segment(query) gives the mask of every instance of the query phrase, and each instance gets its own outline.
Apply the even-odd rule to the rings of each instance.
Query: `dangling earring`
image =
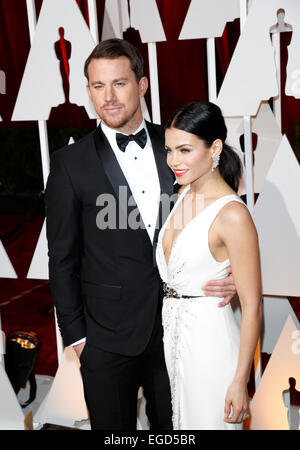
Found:
[[[211,167],[211,172],[214,172],[215,168],[217,168],[219,164],[220,156],[221,155],[215,155],[212,157],[213,161],[212,168]]]

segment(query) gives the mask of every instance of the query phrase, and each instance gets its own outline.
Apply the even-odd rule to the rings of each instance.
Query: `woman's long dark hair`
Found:
[[[166,128],[173,127],[190,133],[195,135],[202,140],[208,149],[216,139],[220,139],[223,144],[223,149],[220,156],[219,166],[219,170],[222,177],[235,192],[237,192],[242,172],[242,165],[239,156],[230,146],[225,143],[227,136],[227,128],[221,111],[219,107],[211,102],[197,101],[193,101],[176,110],[171,116],[168,121]]]

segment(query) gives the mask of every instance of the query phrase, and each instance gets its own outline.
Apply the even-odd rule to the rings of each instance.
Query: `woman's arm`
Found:
[[[225,402],[225,421],[230,423],[241,422],[245,413],[248,408],[248,400],[247,385],[256,348],[261,330],[262,314],[262,293],[259,249],[257,232],[248,209],[243,205],[236,202],[232,202],[221,211],[218,230],[221,238],[226,246],[241,306],[242,314],[240,334],[240,348],[238,362],[234,378],[228,389]],[[233,413],[229,419],[229,417],[232,405]]]

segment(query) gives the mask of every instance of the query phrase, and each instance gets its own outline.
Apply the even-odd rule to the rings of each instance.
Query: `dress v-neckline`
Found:
[[[161,240],[161,249],[163,254],[163,258],[166,269],[168,269],[169,264],[172,253],[175,244],[176,245],[178,241],[178,240],[183,233],[190,224],[212,205],[214,204],[221,199],[225,198],[226,197],[234,196],[234,194],[227,194],[223,196],[220,197],[212,202],[206,207],[203,209],[197,214],[185,225],[172,243],[169,254],[168,261],[166,260],[165,253],[163,246],[163,239],[165,234],[166,228],[171,218],[174,214],[177,208],[182,201],[186,194],[189,190],[190,188],[190,184],[186,186],[186,187],[180,195],[177,201],[167,219],[165,223]]]

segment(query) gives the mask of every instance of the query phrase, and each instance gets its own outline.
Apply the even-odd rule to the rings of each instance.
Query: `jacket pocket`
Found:
[[[87,295],[88,296],[103,298],[114,300],[116,300],[120,299],[121,295],[121,287],[120,285],[98,284],[90,282],[84,281],[83,279],[82,283],[82,287],[83,293]]]
[[[82,288],[85,299],[87,318],[87,326],[89,320],[95,323],[103,329],[114,332],[121,326],[124,314],[124,303],[121,294],[122,287],[118,285],[98,284],[82,281]]]

